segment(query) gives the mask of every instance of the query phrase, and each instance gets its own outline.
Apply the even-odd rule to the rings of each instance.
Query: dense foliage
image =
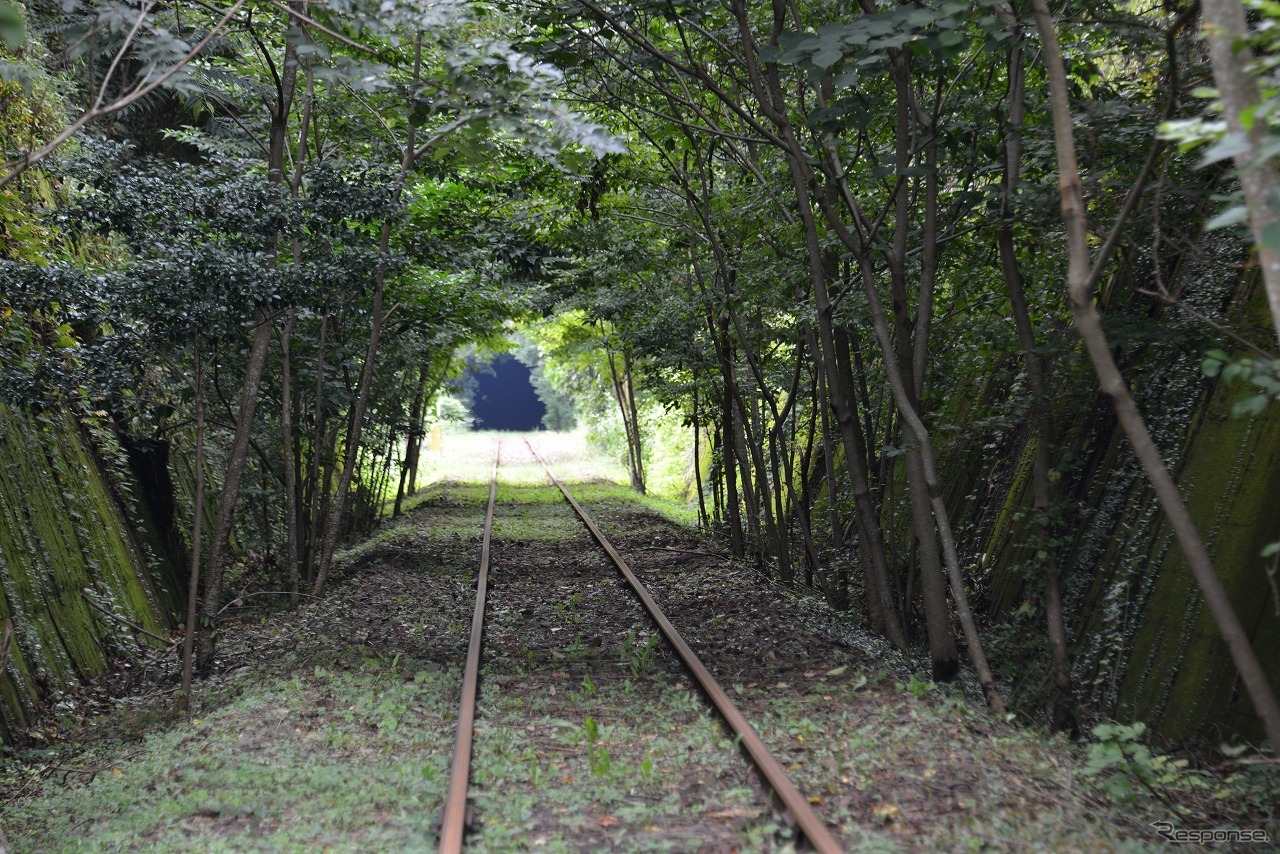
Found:
[[[1186,544],[1204,528],[1236,608],[1251,607],[1250,645],[1273,652],[1280,630],[1258,604],[1273,588],[1278,549],[1250,497],[1276,476],[1273,456],[1241,461],[1276,440],[1276,341],[1267,254],[1278,233],[1250,188],[1274,160],[1271,7],[1261,6],[1241,62],[1254,90],[1237,99],[1197,31],[1198,7],[1068,3],[1054,24],[1038,2],[876,4],[521,0],[487,3],[202,3],[158,8],[99,0],[57,8],[26,6],[31,39],[12,53],[0,91],[0,141],[12,158],[0,186],[4,289],[0,373],[6,395],[30,408],[66,407],[109,422],[129,441],[179,446],[170,514],[208,627],[246,569],[266,586],[322,593],[338,539],[369,528],[413,491],[431,399],[457,368],[462,345],[492,343],[515,318],[539,351],[537,377],[627,463],[634,488],[685,492],[734,549],[787,585],[810,587],[904,649],[927,646],[935,680],[972,666],[994,710],[1011,705],[1061,731],[1129,706],[1172,716],[1212,667],[1159,663],[1193,682],[1157,691],[1120,668],[1123,655],[1152,644],[1149,625],[1195,625],[1215,599]],[[1216,498],[1192,474],[1211,465],[1198,437],[1218,430],[1240,475]],[[1154,460],[1182,478],[1193,524],[1149,489]],[[1239,731],[1273,726],[1253,682],[1250,701],[1232,708]],[[1203,644],[1241,665],[1240,636]],[[1227,524],[1247,530],[1239,549],[1212,541]],[[1194,572],[1169,557],[1176,536]]]

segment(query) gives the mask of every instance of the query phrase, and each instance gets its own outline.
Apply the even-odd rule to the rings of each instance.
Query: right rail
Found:
[[[620,555],[543,459],[526,439],[530,452],[546,470],[549,477],[576,512],[597,542],[609,556],[704,692],[739,739],[741,744],[813,847],[824,854],[844,851],[842,846],[813,810],[808,801],[791,780],[783,767],[770,753],[751,725],[688,645]]]

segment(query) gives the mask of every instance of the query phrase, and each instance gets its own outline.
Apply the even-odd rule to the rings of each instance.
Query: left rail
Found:
[[[490,545],[494,515],[498,472],[501,459],[501,442],[495,454],[483,535],[480,564],[477,581],[476,603],[471,625],[470,638],[462,685],[462,692],[449,785],[442,821],[439,851],[443,854],[456,854],[462,850],[465,829],[466,807],[481,650],[487,594]]]

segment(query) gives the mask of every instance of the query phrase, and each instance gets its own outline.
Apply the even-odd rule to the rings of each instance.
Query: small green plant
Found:
[[[1123,803],[1134,803],[1140,790],[1145,790],[1163,800],[1168,800],[1160,788],[1180,784],[1195,786],[1203,782],[1186,773],[1187,760],[1174,760],[1161,754],[1154,753],[1139,741],[1146,728],[1142,721],[1128,725],[1118,724],[1097,726],[1092,730],[1097,742],[1089,746],[1088,760],[1080,774],[1095,779],[1097,785],[1112,798]]]
[[[581,661],[586,658],[587,651],[582,642],[581,635],[577,635],[571,645],[566,648],[566,657],[568,661],[574,662]]]
[[[908,682],[904,687],[907,692],[918,699],[922,699],[932,692],[936,687],[932,681],[919,679],[913,674]]]
[[[818,727],[813,721],[806,717],[803,717],[797,720],[793,720],[787,730],[788,734],[802,742],[809,738],[812,738],[818,731]]]
[[[574,592],[566,601],[561,603],[556,606],[556,610],[562,613],[571,613],[576,611],[582,602],[582,596],[580,592]]]
[[[498,727],[492,731],[492,749],[495,756],[506,758],[512,756],[514,752],[515,742],[515,738],[511,729],[507,727]]]
[[[633,676],[638,677],[647,672],[651,668],[654,653],[660,641],[660,637],[656,634],[652,635],[642,644],[638,644],[633,633],[628,634],[623,644],[622,657],[622,662],[628,665]]]
[[[596,694],[598,690],[598,686],[592,681],[589,674],[583,676],[582,687],[583,697],[590,697]]]
[[[543,779],[544,775],[538,763],[536,755],[531,755],[528,757],[529,769],[529,780],[532,786],[536,788],[540,786]]]
[[[587,716],[584,723],[584,729],[587,741],[589,763],[593,776],[605,776],[611,768],[611,761],[608,751],[598,742],[601,734],[598,725],[592,717]]]
[[[389,734],[395,732],[399,725],[401,719],[407,711],[407,706],[392,697],[385,697],[376,708],[376,712],[380,717],[377,727],[380,733]]]

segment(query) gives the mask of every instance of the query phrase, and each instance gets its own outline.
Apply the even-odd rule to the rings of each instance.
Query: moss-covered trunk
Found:
[[[16,638],[5,675],[0,680],[0,734],[7,740],[25,725],[48,695],[106,671],[113,648],[135,646],[131,630],[97,611],[88,601],[158,635],[167,632],[168,609],[151,576],[146,559],[97,460],[71,415],[65,412],[29,414],[0,403],[0,620],[12,618]]]

